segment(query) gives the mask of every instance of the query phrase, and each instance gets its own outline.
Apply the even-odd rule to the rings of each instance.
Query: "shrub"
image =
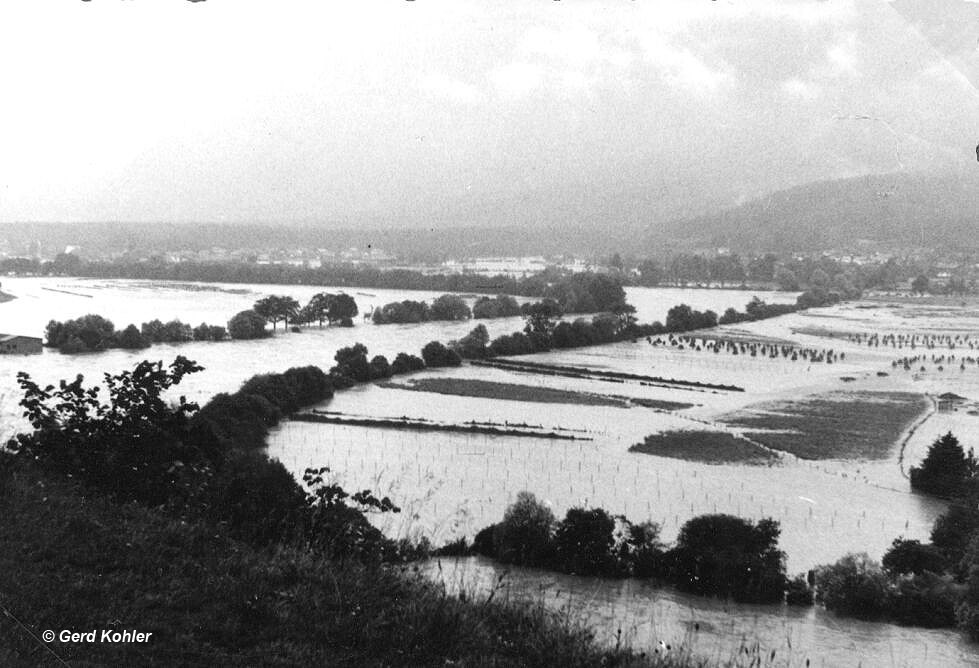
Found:
[[[519,305],[514,297],[502,294],[495,297],[479,297],[472,308],[472,314],[474,319],[488,319],[504,317],[513,317],[521,314]]]
[[[485,325],[479,324],[464,337],[450,344],[451,349],[458,353],[460,357],[467,359],[477,359],[486,357],[488,352],[489,335]]]
[[[390,366],[392,375],[397,375],[422,370],[426,367],[424,362],[420,357],[400,352]]]
[[[355,382],[368,382],[371,378],[371,368],[367,358],[368,349],[362,343],[357,343],[352,346],[342,348],[336,352],[334,358],[337,363],[330,373],[345,376]]]
[[[143,349],[149,347],[150,343],[133,324],[129,324],[118,336],[117,343],[120,348],[127,349]]]
[[[422,348],[422,357],[426,366],[432,368],[450,366],[459,366],[461,363],[461,359],[457,353],[447,348],[441,343],[437,341],[431,341]]]
[[[979,532],[979,510],[975,506],[960,501],[950,504],[947,511],[936,519],[930,536],[933,545],[953,564],[958,564],[965,553],[973,534]]]
[[[63,322],[51,320],[46,327],[47,345],[59,349],[64,353],[70,353],[99,351],[113,346],[115,342],[115,328],[112,322],[96,314],[89,314],[76,319]]]
[[[523,491],[518,493],[516,501],[506,509],[503,521],[495,526],[493,532],[493,552],[495,557],[504,562],[526,565],[540,565],[548,559],[552,550],[551,539],[554,522],[554,516],[550,509],[538,501],[532,493]]]
[[[878,563],[872,560],[865,554],[848,554],[834,564],[821,566],[816,569],[817,594],[816,600],[824,604],[827,609],[846,615],[864,619],[878,619],[887,615],[890,596],[890,582]]]
[[[379,379],[390,378],[392,374],[390,366],[386,357],[379,355],[371,359],[369,366],[370,377],[372,380]]]
[[[893,575],[903,575],[910,574],[919,575],[927,571],[939,574],[944,573],[948,568],[949,564],[939,549],[932,545],[924,545],[916,540],[906,540],[902,538],[898,538],[893,541],[892,546],[885,554],[882,560],[883,569]]]
[[[785,554],[776,548],[780,530],[778,522],[765,518],[756,524],[748,520],[728,515],[715,514],[696,517],[688,521],[680,531],[675,548],[667,555],[671,575],[681,587],[695,593],[731,597],[739,601],[762,602],[782,601],[785,585]]]
[[[814,592],[802,575],[798,575],[787,582],[786,589],[786,604],[796,606],[809,606],[813,604],[814,600]]]
[[[463,299],[457,295],[449,294],[444,294],[434,300],[429,310],[429,319],[441,321],[445,320],[465,320],[472,317],[471,310]]]
[[[228,333],[232,339],[252,339],[268,337],[272,334],[265,328],[266,320],[260,315],[253,310],[246,310],[238,313],[229,320],[227,328]]]
[[[613,556],[612,549],[614,543],[613,534],[615,527],[615,521],[606,511],[600,508],[590,509],[572,508],[567,511],[566,517],[557,526],[554,537],[554,548],[556,564],[560,570],[579,575],[612,575],[616,569],[616,561]]]

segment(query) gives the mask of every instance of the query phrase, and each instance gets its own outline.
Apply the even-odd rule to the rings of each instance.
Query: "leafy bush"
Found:
[[[865,619],[875,619],[886,617],[889,611],[891,583],[879,564],[871,559],[865,554],[848,554],[834,564],[821,566],[816,569],[817,594],[816,599],[828,609],[849,616]]]
[[[927,571],[938,574],[944,573],[949,567],[948,562],[939,549],[932,545],[924,545],[916,540],[906,540],[902,538],[897,538],[893,542],[891,547],[885,554],[882,560],[883,569],[893,575],[905,575],[910,574],[919,575]]]
[[[715,595],[748,602],[774,602],[782,600],[785,587],[785,554],[776,547],[780,531],[778,521],[763,519],[756,523],[729,515],[714,514],[701,516],[691,519],[681,528],[676,545],[667,555],[671,576],[681,588],[700,594]]]
[[[479,324],[464,337],[455,342],[450,343],[450,348],[456,352],[459,356],[465,359],[477,359],[486,357],[488,353],[489,334],[484,324]]]
[[[495,297],[480,297],[474,304],[472,308],[472,314],[474,319],[490,319],[504,317],[513,317],[521,314],[520,307],[515,298],[511,296],[502,294]]]
[[[46,327],[46,345],[59,349],[62,353],[94,352],[110,348],[115,344],[115,328],[112,322],[101,316],[94,314],[89,314],[79,318],[62,322],[51,320]]]
[[[429,319],[437,321],[465,320],[472,317],[471,310],[463,299],[457,295],[449,294],[443,294],[434,300],[429,310]]]
[[[117,346],[124,349],[143,349],[149,347],[150,343],[133,324],[130,324],[117,336]]]
[[[246,310],[238,313],[229,320],[227,328],[229,336],[233,339],[252,339],[268,337],[272,334],[265,328],[266,320],[260,315],[253,310]]]
[[[431,341],[422,348],[422,357],[426,366],[432,368],[450,366],[459,366],[462,360],[456,352],[447,348],[441,343],[437,341]]]
[[[551,540],[555,519],[551,510],[537,500],[531,492],[522,491],[518,493],[516,501],[506,509],[503,521],[495,526],[493,532],[493,552],[495,557],[503,562],[525,565],[540,565],[548,559],[552,550]]]
[[[369,365],[370,369],[370,377],[372,380],[390,378],[392,374],[391,368],[385,356],[379,355],[372,358]]]
[[[201,449],[184,441],[189,415],[198,407],[181,397],[173,409],[162,395],[187,375],[202,370],[195,362],[179,356],[165,369],[161,363],[140,362],[132,372],[105,376],[108,403],[100,402],[98,388],[85,388],[81,374],[72,382],[61,381],[59,387],[39,387],[25,372],[18,373],[17,380],[24,394],[20,404],[34,429],[34,433],[18,435],[10,444],[12,450],[50,470],[76,478],[120,500],[136,500],[153,506],[171,502],[175,496],[191,493],[197,471],[208,464]]]
[[[424,302],[409,300],[404,300],[400,302],[393,302],[374,310],[372,319],[375,324],[406,323],[417,323],[429,320],[429,306]]]
[[[610,575],[615,573],[617,564],[612,552],[614,543],[613,532],[615,528],[615,520],[603,509],[570,508],[567,512],[566,516],[557,526],[554,537],[555,562],[560,570],[579,575]]]
[[[397,355],[391,365],[391,371],[392,375],[398,375],[425,369],[425,362],[419,357],[414,355],[410,355],[402,352]]]

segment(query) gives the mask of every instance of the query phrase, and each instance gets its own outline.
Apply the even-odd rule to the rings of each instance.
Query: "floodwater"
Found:
[[[849,341],[840,332],[979,332],[979,310],[952,303],[934,307],[910,300],[846,305],[721,328],[721,334],[846,352],[846,359],[832,365],[650,345],[646,340],[536,355],[531,361],[743,387],[743,392],[616,383],[473,366],[423,372],[410,377],[471,379],[694,404],[683,410],[529,402],[444,395],[368,384],[344,391],[319,408],[352,415],[421,418],[453,423],[476,421],[566,430],[579,440],[425,432],[286,421],[270,437],[269,453],[299,476],[306,467],[330,466],[343,486],[387,493],[405,512],[376,519],[389,535],[426,535],[438,542],[473,533],[502,517],[504,509],[522,489],[535,493],[560,516],[573,505],[598,506],[636,521],[660,522],[663,538],[671,541],[684,521],[710,511],[779,520],[790,573],[801,572],[851,552],[866,552],[878,559],[896,536],[925,539],[945,504],[910,493],[904,471],[923,457],[929,443],[950,428],[966,442],[979,424],[968,403],[951,412],[930,412],[913,432],[894,445],[887,459],[871,462],[829,460],[814,462],[787,457],[773,466],[709,465],[627,452],[647,434],[670,429],[728,429],[721,417],[763,403],[832,392],[903,391],[934,395],[951,390],[972,402],[979,400],[979,366],[925,364],[925,371],[895,369],[890,362],[910,352]],[[951,665],[979,662],[979,652],[952,631],[928,631],[854,622],[816,611],[791,611],[769,606],[729,606],[632,581],[602,581],[511,569],[508,588],[513,596],[539,595],[540,580],[557,583],[555,591],[574,592],[574,609],[605,639],[621,626],[637,646],[684,635],[689,619],[703,619],[691,646],[700,655],[724,658],[736,650],[742,636],[759,640],[795,665],[810,657],[814,665]],[[250,375],[309,364],[330,368],[336,349],[362,341],[373,354],[417,353],[427,341],[460,339],[474,322],[376,326],[359,318],[354,328],[312,328],[259,341],[162,345],[144,351],[68,356],[49,351],[30,357],[0,356],[0,409],[9,430],[18,428],[15,372],[26,371],[43,384],[82,373],[92,382],[146,358],[168,360],[181,353],[207,369],[186,379],[178,392],[202,403],[218,392],[233,391]],[[220,324],[267,294],[289,294],[302,302],[328,288],[304,286],[159,284],[146,282],[69,279],[4,278],[1,287],[19,298],[0,305],[0,332],[40,335],[46,323],[98,312],[120,327],[156,318]],[[754,293],[738,290],[628,289],[641,321],[663,320],[669,307],[684,302],[698,309],[742,308]],[[435,293],[347,288],[363,311],[397,299],[431,299]],[[497,567],[480,560],[463,560],[452,568],[480,592],[496,577]],[[492,337],[522,328],[521,318],[483,321]],[[756,293],[767,302],[793,301],[786,293]],[[979,355],[979,351],[957,350],[958,355]],[[565,601],[557,594],[548,606]]]

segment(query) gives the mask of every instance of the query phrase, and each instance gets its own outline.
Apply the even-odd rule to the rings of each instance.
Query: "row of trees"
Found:
[[[196,327],[174,320],[165,323],[157,319],[144,324],[139,328],[132,324],[118,332],[111,321],[94,313],[75,319],[64,321],[49,321],[45,331],[46,345],[66,354],[96,352],[112,348],[133,349],[144,349],[155,343],[178,343],[192,341],[224,341],[228,334],[224,327],[202,323]]]
[[[299,325],[309,325],[317,322],[321,328],[324,322],[333,325],[338,323],[344,326],[353,326],[352,319],[358,315],[358,307],[353,297],[344,293],[335,294],[326,292],[313,295],[308,303],[302,306],[293,297],[278,295],[271,295],[255,302],[252,310],[273,325],[273,331],[280,320],[287,328],[290,324]]]
[[[414,323],[430,321],[446,321],[465,320],[472,317],[472,312],[464,299],[457,295],[449,294],[444,294],[433,300],[431,305],[421,301],[407,300],[389,303],[375,310],[372,315],[372,319],[375,324]]]
[[[475,537],[471,551],[508,563],[547,568],[579,575],[653,577],[664,579],[687,591],[748,602],[781,602],[788,591],[793,590],[792,602],[806,602],[808,589],[800,577],[792,584],[785,575],[785,553],[778,549],[779,525],[776,520],[764,519],[756,523],[729,515],[717,514],[694,517],[683,526],[672,549],[659,540],[660,526],[652,522],[634,524],[623,516],[610,514],[602,508],[570,508],[562,520],[557,521],[551,510],[528,492],[521,492],[505,512],[503,520],[480,531]]]

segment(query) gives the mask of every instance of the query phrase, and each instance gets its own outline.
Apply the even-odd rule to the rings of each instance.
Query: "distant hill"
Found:
[[[786,189],[721,212],[672,222],[662,227],[647,228],[643,246],[653,247],[667,239],[681,239],[690,244],[703,247],[725,246],[741,251],[814,251],[832,248],[851,248],[862,240],[889,247],[978,248],[979,243],[979,172],[979,166],[974,173],[935,176],[907,173],[876,175],[813,183]]]
[[[867,176],[812,183],[781,190],[731,208],[731,203],[743,195],[704,188],[702,197],[696,180],[619,190],[611,185],[579,186],[432,205],[426,216],[419,211],[357,221],[294,224],[170,223],[0,223],[0,237],[18,254],[34,240],[40,241],[46,256],[70,246],[106,252],[130,250],[141,253],[208,249],[214,247],[263,251],[279,248],[378,248],[416,261],[465,256],[574,254],[580,257],[601,257],[614,252],[635,257],[726,247],[744,253],[853,249],[863,241],[878,248],[979,248],[979,164],[973,173],[934,175],[903,173]]]

